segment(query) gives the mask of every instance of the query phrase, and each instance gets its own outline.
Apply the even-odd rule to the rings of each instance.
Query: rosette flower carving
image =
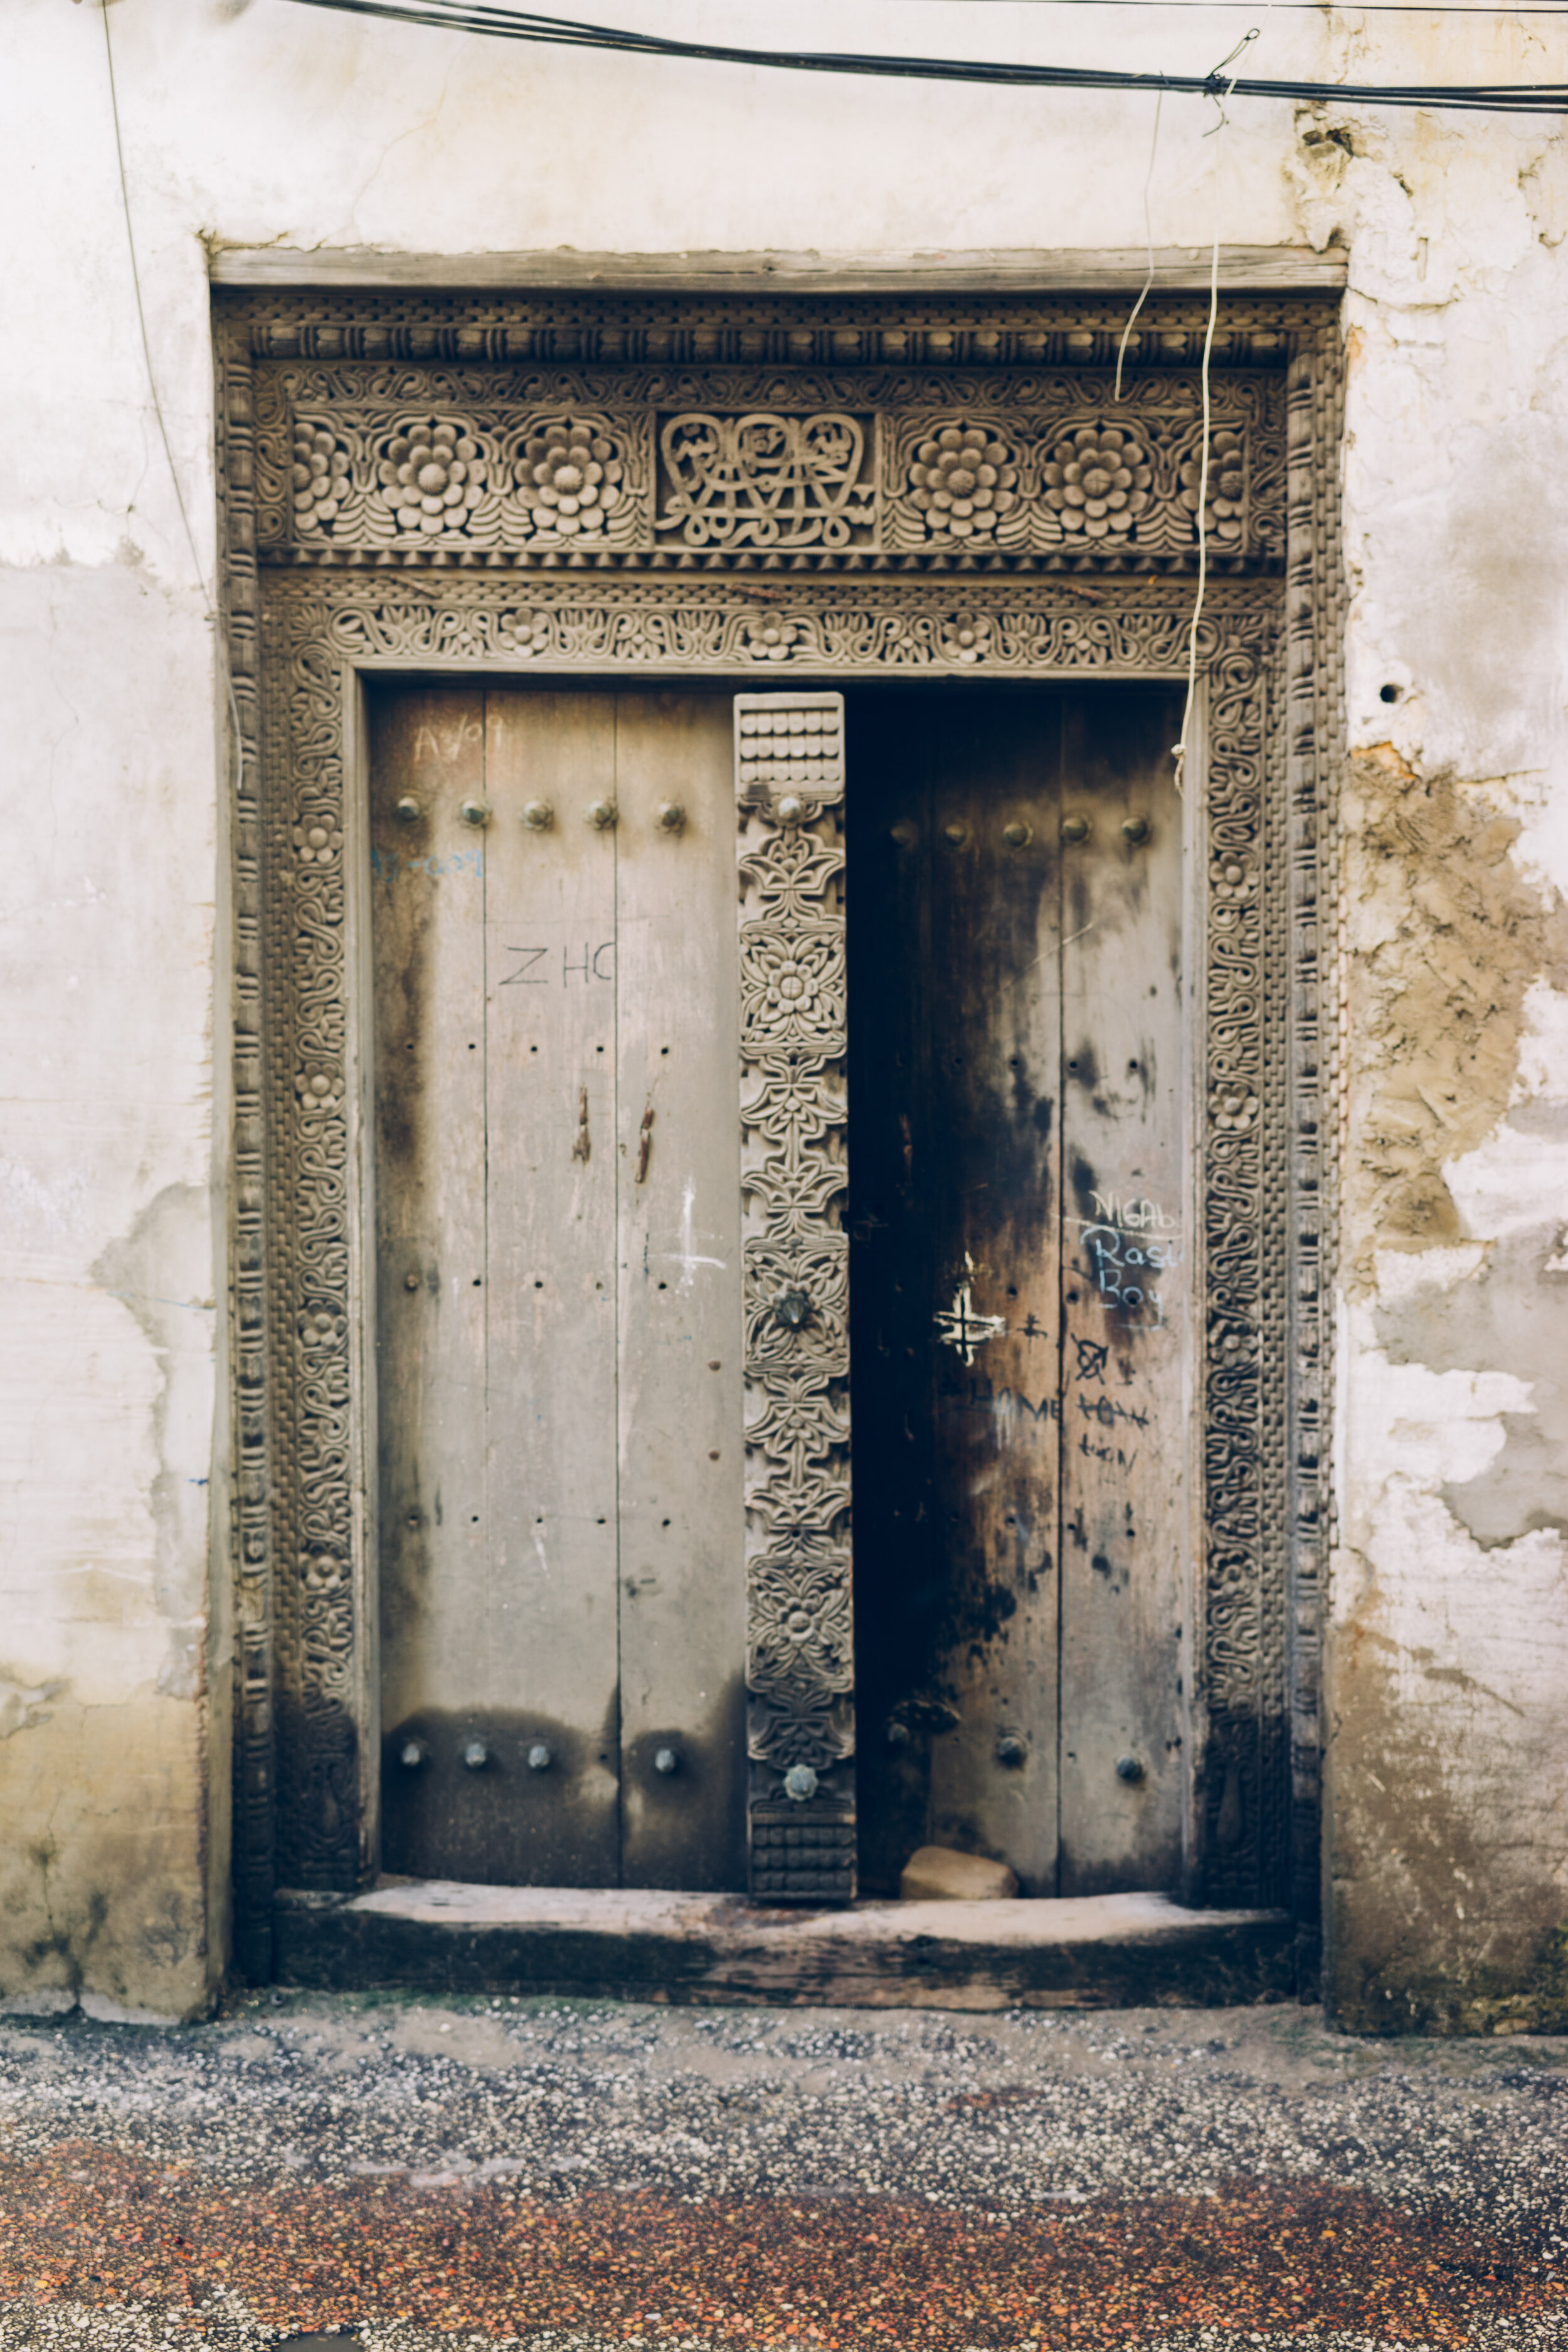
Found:
[[[585,424],[569,420],[549,424],[529,438],[518,464],[519,492],[522,504],[531,511],[535,530],[570,537],[596,537],[604,534],[610,513],[620,501],[624,470],[612,440]]]
[[[1244,1134],[1251,1130],[1256,1123],[1260,1108],[1258,1097],[1247,1087],[1244,1081],[1226,1081],[1216,1087],[1211,1097],[1210,1108],[1215,1126],[1224,1133]]]
[[[342,835],[336,826],[329,823],[312,820],[293,828],[293,838],[301,864],[328,866],[333,861],[342,845]]]
[[[292,482],[297,522],[300,528],[324,527],[334,521],[350,490],[351,458],[331,432],[302,424],[296,429],[293,446]]]
[[[964,611],[942,623],[942,654],[945,660],[972,665],[983,660],[990,648],[993,624],[984,615]]]
[[[341,1074],[319,1069],[297,1073],[295,1081],[296,1092],[302,1108],[309,1111],[329,1111],[334,1109],[342,1097],[343,1087]]]
[[[999,520],[1017,504],[1017,472],[1006,446],[978,425],[952,425],[920,444],[910,468],[910,503],[923,513],[927,530],[933,536],[980,537],[994,533]]]
[[[1056,443],[1042,470],[1046,501],[1058,515],[1064,530],[1091,541],[1130,532],[1140,515],[1149,508],[1152,469],[1143,446],[1132,435],[1118,425],[1084,426]]]
[[[781,661],[788,658],[799,636],[799,631],[795,624],[770,616],[746,623],[744,630],[744,648],[753,659]]]
[[[1238,548],[1245,530],[1246,481],[1244,440],[1240,433],[1223,427],[1211,435],[1205,527],[1211,537],[1224,545]],[[1195,517],[1201,487],[1201,458],[1195,455],[1180,467],[1181,502]]]
[[[820,970],[820,950],[811,961],[796,955],[789,946],[782,945],[769,960],[766,968],[764,999],[771,1011],[809,1021],[816,1013],[823,975]]]
[[[468,512],[486,493],[486,466],[477,443],[451,423],[418,422],[392,436],[376,468],[382,500],[394,510],[400,530],[432,534],[463,525]]]
[[[549,650],[551,640],[550,614],[542,611],[525,612],[501,619],[498,626],[496,641],[499,648],[510,656],[531,658]]]

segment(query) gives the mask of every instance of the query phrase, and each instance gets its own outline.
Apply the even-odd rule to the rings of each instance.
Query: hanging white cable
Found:
[[[1118,405],[1121,402],[1123,362],[1130,335],[1153,284],[1155,267],[1152,226],[1151,198],[1152,184],[1157,153],[1163,94],[1162,90],[1157,97],[1151,149],[1143,189],[1143,211],[1147,254],[1147,276],[1122,333],[1119,347],[1113,400]]]
[[[185,539],[190,553],[205,618],[213,631],[215,651],[223,679],[232,731],[235,789],[237,793],[244,782],[244,748],[237,701],[219,615],[209,590],[176,466],[154,369],[146,319],[125,166],[108,0],[102,0],[100,10],[103,25],[115,151],[138,327],[150,395]]]
[[[1197,586],[1189,634],[1186,693],[1180,739],[1173,748],[1177,794],[1184,794],[1189,735],[1195,699],[1199,631],[1206,589],[1207,527],[1206,506],[1210,462],[1211,356],[1217,319],[1221,191],[1216,184],[1215,228],[1211,257],[1208,315],[1200,368],[1201,434],[1197,511],[1198,555]],[[1215,79],[1243,54],[1259,36],[1259,27],[1249,30],[1215,71]],[[1221,135],[1228,124],[1225,105],[1234,91],[1238,74],[1233,74],[1224,99],[1218,100],[1219,120],[1207,135]]]

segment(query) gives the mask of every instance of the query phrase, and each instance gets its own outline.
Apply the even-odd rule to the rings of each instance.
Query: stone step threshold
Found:
[[[1226,2004],[1294,1998],[1296,1929],[1283,1911],[1187,1909],[1154,1892],[1057,1900],[864,1902],[831,1910],[757,1907],[738,1895],[626,1890],[555,1890],[387,1878],[359,1896],[284,1891],[274,1903],[275,1973],[279,1981],[316,1989],[407,1988],[434,1993],[491,1992],[680,2003],[918,2007],[966,2010]]]

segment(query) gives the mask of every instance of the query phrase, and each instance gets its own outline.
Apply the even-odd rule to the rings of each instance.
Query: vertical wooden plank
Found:
[[[1053,1894],[1057,1869],[1058,1440],[1060,1000],[1058,995],[1059,853],[1054,823],[1060,719],[1054,696],[990,697],[977,709],[953,709],[931,782],[933,1125],[926,1143],[938,1228],[930,1313],[938,1367],[935,1430],[947,1549],[947,1685],[957,1720],[931,1739],[931,1831],[933,1842],[1008,1860],[1027,1894]]]
[[[1182,814],[1169,751],[1180,725],[1180,697],[1172,688],[1128,688],[1077,693],[1068,702],[1063,793],[1064,1258],[1061,1893],[1078,1895],[1130,1887],[1173,1888],[1179,1883],[1184,1776],[1179,1655],[1188,1513],[1183,1356],[1190,1342],[1183,1103]]]
[[[967,687],[859,695],[850,703],[857,785],[851,815],[851,1087],[858,1139],[852,1195],[857,1383],[858,1667],[866,1711],[861,1787],[868,1815],[862,1843],[873,1885],[887,1890],[913,1847],[930,1840],[1008,1860],[1030,1894],[1054,1893],[1056,1872],[1059,1177],[1058,852],[1055,800],[1061,706],[1048,693],[1005,698]]]
[[[482,1777],[489,1801],[485,1877],[520,1885],[614,1885],[619,1878],[618,1800],[616,1207],[617,1159],[615,709],[607,694],[492,689],[485,709],[490,821],[487,840],[489,1453],[491,1495],[491,1579],[474,1664],[496,1750]]]
[[[377,1372],[381,1580],[384,1864],[394,1871],[449,1873],[468,1790],[460,1755],[482,1650],[469,1614],[486,1582],[484,1193],[485,1118],[483,945],[484,832],[464,821],[461,804],[483,798],[482,697],[468,687],[404,692],[374,707],[370,860],[374,1003]]]
[[[618,1097],[617,1207],[622,1883],[629,1885],[738,1890],[744,1883],[744,1593],[741,1360],[740,1144],[733,1081],[738,1045],[731,705],[727,695],[647,690],[616,698]]]
[[[931,1738],[949,1718],[951,1702],[942,1693],[948,1560],[934,1433],[938,1357],[931,1303],[937,1292],[932,1187],[942,1152],[931,1095],[931,691],[851,688],[846,711],[855,789],[847,807],[847,850],[853,887],[848,908],[849,1092],[856,1124],[848,1202],[856,1516],[856,1678],[860,1880],[866,1894],[896,1895],[903,1864],[930,1836]]]

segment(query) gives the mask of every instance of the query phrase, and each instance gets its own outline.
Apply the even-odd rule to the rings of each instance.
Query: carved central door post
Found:
[[[847,1239],[841,1213],[847,1179],[843,698],[837,694],[798,692],[734,698],[740,898],[740,1019],[744,1349],[750,1892],[762,1901],[851,1900],[856,1885],[853,1607],[850,1537]]]

